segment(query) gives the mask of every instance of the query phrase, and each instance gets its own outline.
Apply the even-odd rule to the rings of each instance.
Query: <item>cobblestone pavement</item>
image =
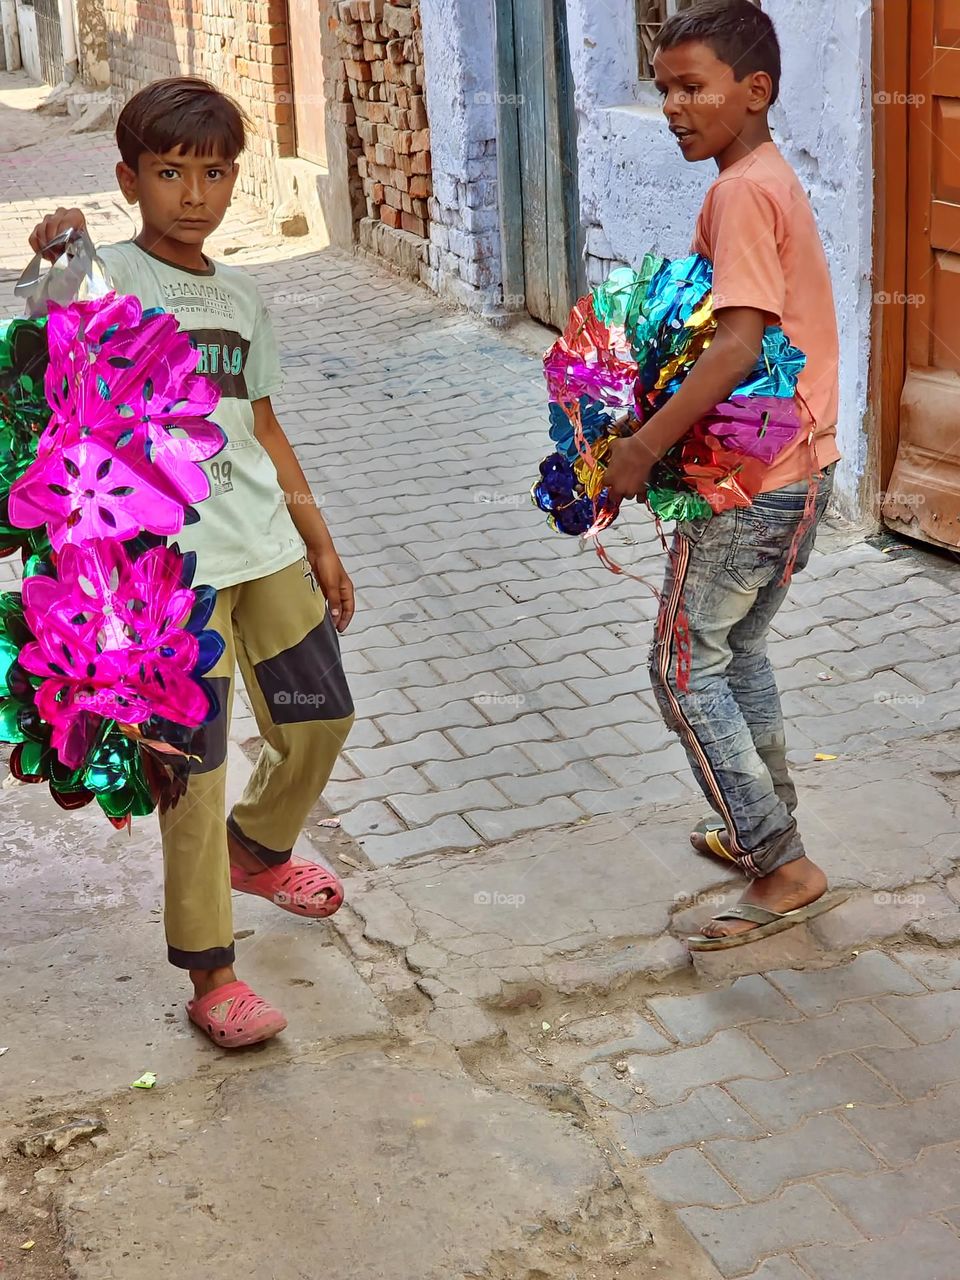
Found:
[[[622,1030],[626,1037],[609,1044],[611,1017],[570,1024],[558,1037],[560,1043],[581,1043],[589,1060],[579,1079],[586,1094],[600,1107],[612,1140],[623,1154],[640,1162],[655,1193],[669,1203],[724,1276],[772,1280],[884,1280],[901,1275],[912,1280],[949,1280],[957,1274],[960,1185],[960,966],[956,958],[908,950],[893,956],[870,950],[846,966],[814,972],[787,970],[740,978],[726,989],[685,996],[653,996]]]
[[[772,656],[779,674],[812,852],[853,896],[811,928],[739,950],[694,974],[679,939],[732,892],[731,879],[685,847],[695,797],[682,753],[660,724],[644,671],[655,597],[544,528],[526,493],[545,443],[543,389],[535,351],[546,331],[502,336],[361,261],[299,240],[276,241],[253,210],[237,208],[212,249],[255,272],[275,314],[288,379],[278,404],[358,586],[360,611],[344,645],[360,718],[326,799],[368,858],[333,925],[351,960],[316,959],[298,924],[242,903],[258,935],[240,955],[252,979],[277,982],[295,955],[301,1019],[336,1020],[341,991],[369,984],[396,1016],[399,1043],[459,1048],[481,1081],[550,1105],[591,1131],[629,1189],[636,1177],[681,1219],[690,1237],[657,1276],[765,1280],[956,1280],[960,1229],[960,853],[956,845],[960,732],[957,566],[947,557],[874,545],[835,521],[778,619]],[[59,203],[82,204],[99,239],[123,237],[133,226],[113,187],[109,136],[72,137],[59,125],[4,158],[6,185],[0,215],[0,283],[14,280],[27,256],[21,241],[39,213]],[[140,927],[155,853],[142,827],[133,854],[107,847],[99,881],[85,845],[82,895],[66,888],[19,957],[38,991],[65,912],[85,931],[123,897],[125,929],[145,974],[151,945]],[[100,992],[110,973],[95,971],[83,1047],[92,1089],[137,1066],[143,1008],[159,999],[153,986],[128,984],[119,1068]],[[652,525],[639,510],[608,541],[613,555],[656,586],[664,560]],[[172,1020],[149,1060],[179,1078],[204,1071],[173,1037]],[[32,102],[26,80],[0,77],[0,139],[10,137],[9,110]],[[17,1063],[14,1085],[34,1098],[40,1066]],[[257,727],[240,706],[233,736],[252,739]],[[24,870],[23,905],[32,901],[33,869]],[[0,563],[0,587],[16,579],[12,565]],[[101,942],[83,944],[110,969]]]

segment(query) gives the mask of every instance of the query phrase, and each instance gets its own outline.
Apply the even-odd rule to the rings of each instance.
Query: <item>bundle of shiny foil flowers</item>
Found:
[[[549,395],[550,435],[555,450],[544,459],[530,494],[556,531],[575,536],[594,536],[612,523],[617,513],[607,505],[604,475],[614,440],[631,435],[652,417],[677,390],[716,332],[710,262],[698,254],[674,261],[648,254],[638,271],[622,267],[575,305],[563,333],[543,360]],[[654,515],[663,520],[693,520],[752,503],[770,466],[804,429],[795,388],[806,359],[777,325],[764,332],[761,355],[755,368],[733,394],[696,425],[654,468],[645,501]]]
[[[211,587],[192,587],[195,559],[166,542],[197,516],[192,507],[211,493],[202,464],[225,447],[225,436],[210,418],[220,398],[216,386],[196,373],[197,353],[170,313],[142,310],[137,298],[109,295],[49,307],[49,314],[0,323],[0,556],[19,552],[24,562],[22,590],[0,594],[0,742],[13,743],[10,770],[19,781],[45,783],[61,808],[74,809],[96,800],[114,826],[125,827],[133,816],[174,805],[186,786],[194,734],[219,711],[216,697],[204,677],[223,653],[223,639],[207,627],[217,595]]]

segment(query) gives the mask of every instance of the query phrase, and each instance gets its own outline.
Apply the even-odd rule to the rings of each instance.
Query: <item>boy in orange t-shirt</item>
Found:
[[[695,849],[735,862],[752,880],[739,906],[713,919],[690,946],[702,950],[738,945],[810,917],[827,906],[825,874],[805,856],[794,815],[798,800],[787,766],[780,699],[766,650],[769,626],[785,598],[792,554],[797,570],[806,566],[831,493],[836,460],[839,343],[829,270],[810,204],[796,176],[771,139],[767,117],[780,89],[780,48],[772,21],[750,0],[713,0],[666,22],[659,37],[653,66],[669,126],[687,161],[715,160],[720,174],[705,197],[692,248],[713,262],[717,335],[672,399],[630,439],[615,444],[607,479],[613,502],[644,493],[652,466],[708,411],[728,397],[757,363],[766,326],[777,323],[808,358],[797,389],[807,428],[771,467],[752,507],[678,525],[651,658],[652,685],[667,724],[679,733],[698,783],[718,816],[691,836]],[[682,605],[688,617],[691,649],[689,686],[682,690],[676,681],[675,624]],[[803,521],[811,482],[816,484],[815,521]]]

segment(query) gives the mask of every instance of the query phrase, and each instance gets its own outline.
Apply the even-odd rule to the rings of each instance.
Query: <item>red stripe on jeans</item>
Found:
[[[683,726],[682,735],[697,759],[717,808],[725,822],[730,841],[731,850],[737,857],[738,862],[748,874],[758,877],[759,873],[751,856],[738,842],[732,815],[712,765],[691,723],[686,716],[670,682],[669,675],[673,659],[673,644],[677,620],[681,605],[686,574],[690,564],[690,545],[688,540],[680,534],[675,541],[674,555],[676,559],[673,585],[669,596],[662,604],[660,617],[665,633],[663,641],[658,647],[658,674],[661,686],[666,693],[677,721]]]

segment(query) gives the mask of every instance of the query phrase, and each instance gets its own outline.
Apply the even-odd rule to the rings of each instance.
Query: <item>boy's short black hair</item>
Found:
[[[707,0],[692,9],[677,13],[664,24],[656,42],[655,51],[671,49],[685,43],[696,41],[709,45],[719,59],[730,66],[738,80],[758,71],[766,72],[772,80],[771,106],[779,96],[781,73],[781,51],[773,21],[751,0]]]
[[[183,76],[155,81],[134,94],[122,109],[116,128],[116,139],[124,163],[136,173],[140,157],[145,153],[162,154],[175,150],[220,157],[233,162],[243,150],[246,142],[246,116],[238,104],[207,81],[198,77]]]

